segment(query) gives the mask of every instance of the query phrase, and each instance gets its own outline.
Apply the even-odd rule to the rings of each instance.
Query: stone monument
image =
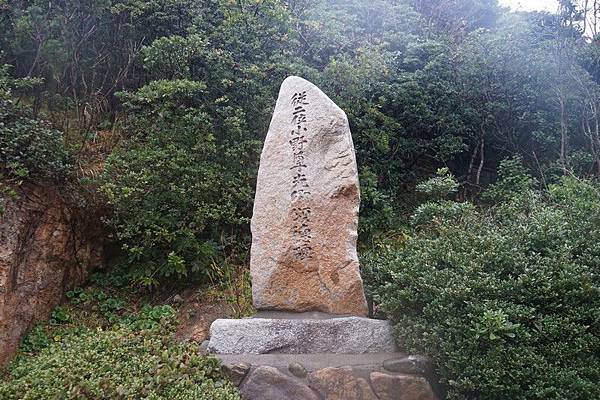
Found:
[[[258,310],[302,311],[320,311],[328,313],[367,316],[367,309],[356,249],[358,217],[360,200],[358,174],[353,143],[346,114],[316,86],[299,77],[290,77],[283,82],[261,157],[251,229],[252,233],[251,271],[254,303]]]
[[[335,400],[374,399],[431,400],[435,397],[427,380],[418,374],[384,366],[413,365],[411,360],[398,353],[389,322],[366,318],[367,309],[356,249],[358,215],[360,199],[358,175],[353,144],[347,117],[343,111],[316,86],[299,77],[289,77],[283,82],[261,156],[252,224],[251,272],[254,304],[259,313],[255,317],[235,320],[216,320],[211,327],[207,350],[221,358],[246,400]]]

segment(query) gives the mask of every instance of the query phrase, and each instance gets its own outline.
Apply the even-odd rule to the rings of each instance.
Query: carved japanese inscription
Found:
[[[307,122],[307,106],[311,105],[307,100],[307,91],[293,94],[291,101],[293,109],[291,137],[290,142],[293,157],[293,161],[291,169],[295,172],[292,181],[291,201],[301,203],[311,198],[310,187],[305,171],[307,169],[305,151],[304,145],[307,143],[306,134],[308,133]],[[295,257],[300,261],[308,260],[312,258],[311,237],[311,210],[310,206],[304,206],[297,204],[293,209],[293,222],[292,226],[293,238],[293,249]]]
[[[314,311],[365,316],[367,311],[356,251],[358,212],[360,200],[357,169],[351,134],[345,113],[316,86],[299,77],[289,77],[282,85],[261,158],[251,227],[253,236],[251,259],[251,269],[254,303],[259,310]]]

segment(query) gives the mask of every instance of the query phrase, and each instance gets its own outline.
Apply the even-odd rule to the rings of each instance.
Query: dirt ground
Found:
[[[216,319],[223,318],[231,318],[233,315],[233,311],[230,305],[226,300],[217,298],[209,298],[198,293],[198,290],[189,289],[175,298],[178,311],[178,315],[180,323],[175,336],[179,340],[185,341],[187,340],[201,343],[208,338],[210,326]]]

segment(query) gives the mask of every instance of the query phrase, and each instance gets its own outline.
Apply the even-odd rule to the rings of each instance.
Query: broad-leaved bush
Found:
[[[8,75],[9,66],[0,64],[0,215],[3,211],[7,200],[16,195],[15,189],[24,182],[56,182],[63,179],[68,172],[68,155],[63,140],[63,136],[61,132],[52,128],[48,122],[36,116],[30,107],[17,101],[13,92],[16,89],[30,87],[39,83],[37,79],[14,79]]]
[[[121,93],[129,117],[124,128],[129,136],[107,160],[102,180],[101,189],[114,213],[106,220],[129,257],[134,280],[145,285],[155,285],[162,277],[182,277],[192,272],[208,275],[215,259],[228,243],[229,234],[248,222],[249,208],[252,203],[254,166],[247,165],[247,156],[253,154],[253,145],[243,140],[235,141],[241,135],[234,116],[217,116],[208,112],[204,106],[206,85],[201,82],[187,80],[153,81],[134,93]]]
[[[46,121],[35,116],[31,108],[18,101],[14,96],[14,89],[35,85],[38,81],[31,79],[15,79],[8,76],[8,65],[0,65],[0,172],[9,178],[20,180],[26,179],[35,180],[53,180],[63,177],[67,169],[68,159],[61,132],[52,128]]]
[[[536,180],[526,175],[517,161],[507,161],[501,166],[499,182],[487,192],[490,207],[439,200],[420,206],[413,218],[415,233],[396,249],[366,255],[363,260],[372,278],[371,285],[383,308],[393,318],[397,339],[405,350],[430,355],[437,364],[439,374],[448,391],[448,399],[513,399],[522,400],[545,399],[596,399],[600,398],[600,269],[600,185],[569,176],[541,191]],[[448,177],[443,175],[435,179],[438,183]]]

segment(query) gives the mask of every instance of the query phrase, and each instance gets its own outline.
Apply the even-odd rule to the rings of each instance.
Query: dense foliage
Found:
[[[19,179],[55,180],[63,177],[67,170],[67,154],[65,149],[61,132],[51,127],[49,123],[34,116],[30,108],[21,104],[12,97],[12,90],[37,84],[34,80],[18,80],[10,78],[7,74],[9,67],[3,64],[0,68],[0,160],[1,170],[10,178]]]
[[[132,306],[131,300],[115,295],[114,285],[119,285],[120,279],[109,275],[110,281],[100,275],[101,282],[114,288],[108,291],[99,286],[73,290],[67,294],[71,303],[55,309],[49,326],[37,325],[23,343],[20,353],[4,380],[0,380],[0,398],[5,399],[123,399],[240,400],[238,392],[222,373],[220,363],[215,359],[200,355],[198,344],[176,342],[172,335],[177,322],[174,309],[169,306],[141,306],[138,311],[129,310]]]
[[[124,108],[130,113],[125,126],[130,139],[107,158],[101,189],[114,211],[107,221],[115,230],[118,239],[129,256],[134,279],[146,285],[156,284],[161,277],[199,272],[206,274],[218,250],[237,245],[232,233],[240,230],[240,226],[246,223],[252,201],[251,183],[254,172],[247,153],[253,154],[254,143],[242,140],[244,135],[235,116],[228,116],[226,110],[215,116],[203,105],[206,100],[206,85],[201,82],[186,80],[152,81],[135,93],[122,93]],[[229,134],[221,134],[225,128]]]
[[[109,331],[105,332],[93,332],[63,340],[62,346],[54,345],[43,351],[38,357],[26,363],[15,363],[12,368],[9,382],[0,383],[0,393],[3,399],[48,399],[53,398],[70,399],[85,398],[108,399],[170,399],[238,400],[239,396],[233,387],[222,375],[218,360],[199,356],[197,345],[186,344],[174,345],[158,333],[132,333],[125,331]]]
[[[14,90],[33,86],[39,83],[32,79],[14,79],[8,75],[9,65],[0,65],[0,214],[2,214],[5,202],[16,193],[14,189],[26,181],[31,180],[54,183],[62,180],[68,172],[68,155],[64,145],[62,132],[52,128],[48,122],[36,117],[30,108],[18,102],[13,95]]]
[[[4,1],[0,3],[0,48],[15,77],[39,80],[43,84],[19,89],[17,94],[31,104],[30,111],[51,120],[53,128],[64,131],[64,145],[73,151],[78,169],[96,177],[105,165],[98,183],[113,211],[107,224],[132,262],[135,279],[150,285],[167,276],[210,271],[209,264],[228,254],[244,254],[259,152],[281,80],[291,74],[301,75],[317,83],[348,113],[355,142],[363,189],[361,242],[367,245],[404,228],[402,218],[420,203],[412,190],[416,181],[445,165],[461,181],[461,196],[473,197],[496,178],[497,164],[506,157],[520,155],[535,177],[551,183],[567,172],[590,177],[600,174],[600,134],[597,129],[600,98],[595,14],[583,12],[583,3],[563,0],[558,14],[508,12],[492,0],[431,1],[395,0],[265,0],[257,1],[191,0],[37,1]],[[39,166],[39,171],[53,171],[54,166],[36,162],[35,154],[25,153],[18,163]],[[22,147],[33,131],[20,129],[11,141]],[[54,153],[54,145],[40,143],[38,150]],[[40,123],[38,129],[61,135]],[[29,117],[17,118],[25,126]]]
[[[517,161],[503,163],[500,182],[488,190],[487,197],[494,204],[483,209],[470,203],[457,203],[441,199],[420,206],[412,219],[416,232],[398,249],[372,254],[364,258],[372,274],[379,279],[376,290],[383,307],[393,318],[398,339],[408,350],[428,354],[436,361],[443,381],[449,388],[449,399],[592,399],[600,397],[600,367],[597,360],[600,350],[600,206],[598,185],[568,177],[542,191],[537,189],[537,182],[526,174]],[[421,187],[430,191],[450,187],[447,174]]]

